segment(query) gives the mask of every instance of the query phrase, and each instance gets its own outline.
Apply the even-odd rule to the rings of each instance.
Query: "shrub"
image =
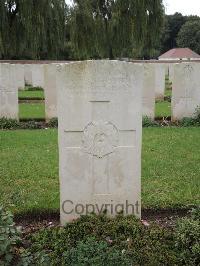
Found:
[[[19,123],[18,121],[14,119],[10,119],[3,117],[4,118],[0,118],[0,127],[1,131],[3,129],[16,129],[20,127]]]
[[[30,120],[18,122],[17,120],[5,118],[0,118],[0,130],[8,130],[25,129],[41,129],[49,127],[52,128],[57,128],[58,126],[58,119],[56,118],[51,119],[49,122],[50,123],[43,122],[45,121],[40,121]]]
[[[153,120],[147,116],[144,116],[143,119],[142,123],[143,127],[153,127],[158,126],[158,123]]]
[[[11,213],[9,211],[5,211],[3,207],[0,207],[0,265],[10,265],[13,259],[16,254],[16,250],[15,249],[16,245],[20,242],[20,232],[19,228],[16,227],[13,221],[13,217]]]
[[[171,102],[171,96],[165,96],[164,99],[164,101]]]
[[[36,121],[28,121],[26,122],[20,122],[20,128],[23,129],[30,129],[31,130],[36,129],[40,129],[41,127],[40,123]]]
[[[180,122],[180,125],[185,127],[190,126],[200,126],[200,107],[197,107],[194,113],[194,116],[191,118],[186,118],[188,117],[183,118]]]
[[[84,241],[80,241],[78,242],[76,247],[68,250],[65,252],[63,254],[61,265],[91,265],[100,266],[104,265],[115,266],[127,266],[131,265],[131,262],[129,258],[121,251],[108,245],[108,243],[104,241],[98,241],[94,238],[89,237]]]
[[[92,265],[96,266],[105,265],[142,265],[146,266],[163,265],[199,265],[200,261],[200,247],[199,243],[200,235],[200,231],[199,208],[191,210],[191,218],[180,219],[177,223],[175,230],[171,230],[154,225],[143,225],[140,220],[132,216],[123,217],[121,214],[114,218],[110,218],[105,215],[98,216],[96,215],[84,216],[79,219],[65,225],[65,227],[60,227],[44,229],[26,238],[26,243],[29,243],[29,248],[25,249],[22,244],[19,231],[13,222],[13,216],[2,208],[0,210],[0,265],[12,265],[25,266],[40,265],[44,266],[49,265],[53,266],[62,265],[78,266],[85,265]]]
[[[195,126],[196,126],[196,122],[194,118],[184,117],[186,118],[184,118],[180,121],[180,125],[184,127]]]
[[[50,259],[48,255],[43,251],[35,252],[37,253],[31,253],[25,250],[23,250],[21,254],[19,262],[18,262],[17,266],[47,266],[51,265],[50,263]]]
[[[195,208],[193,208],[190,212],[191,218],[194,220],[199,220],[200,222],[200,206],[199,206]]]
[[[53,118],[49,120],[51,121],[48,122],[48,126],[52,128],[57,128],[58,126],[58,119],[57,118]]]
[[[187,218],[185,218],[178,221],[177,226],[175,232],[175,245],[178,250],[179,256],[179,261],[180,265],[199,265],[200,263],[200,246],[199,242],[200,236],[200,219],[196,220]]]
[[[4,118],[0,118],[0,129],[3,130],[8,130],[25,129],[38,129],[42,127],[40,123],[36,121],[19,122],[17,120],[13,119]]]
[[[90,216],[85,216],[73,222],[68,224],[63,228],[45,229],[31,236],[31,252],[35,253],[41,250],[50,251],[51,265],[121,265],[175,265],[176,261],[176,253],[174,249],[172,233],[164,229],[157,227],[153,227],[145,228],[139,220],[132,216],[124,217],[120,215],[115,218],[116,219],[109,218],[104,215],[100,216],[92,215]],[[64,254],[63,259],[59,254]]]
[[[22,245],[21,232],[20,228],[16,226],[13,220],[13,216],[11,212],[7,211],[2,207],[0,205],[0,265],[7,266],[15,265],[20,266],[44,265],[49,265],[49,256],[42,251],[39,251],[35,253],[31,253],[25,250]]]

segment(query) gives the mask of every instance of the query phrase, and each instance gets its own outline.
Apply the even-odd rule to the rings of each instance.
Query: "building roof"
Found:
[[[172,58],[173,59],[178,58],[182,59],[183,58],[200,58],[200,55],[199,55],[190,49],[188,48],[176,48],[172,49],[163,54],[158,58],[161,59],[168,59]]]

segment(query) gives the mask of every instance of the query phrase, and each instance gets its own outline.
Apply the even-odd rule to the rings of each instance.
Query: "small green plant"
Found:
[[[52,265],[96,265],[168,265],[175,265],[176,259],[176,253],[174,249],[172,233],[164,229],[158,227],[145,227],[140,220],[132,216],[125,217],[121,214],[115,218],[110,218],[105,215],[100,216],[94,215],[85,216],[73,222],[68,224],[63,228],[55,228],[45,229],[31,236],[31,252],[35,253],[41,250],[45,249],[50,252],[51,261]],[[61,258],[60,254],[64,254]]]
[[[194,118],[186,117],[185,117],[180,121],[180,125],[184,127],[186,127],[195,126],[196,124],[196,122]]]
[[[21,122],[20,124],[20,128],[23,129],[33,129],[31,130],[36,129],[40,129],[41,128],[40,123],[39,125],[37,121],[28,121],[26,122]]]
[[[121,249],[121,251],[114,248],[105,241],[98,241],[94,238],[93,237],[89,237],[84,241],[80,241],[78,242],[76,247],[68,250],[67,251],[63,253],[61,265],[91,265],[100,266],[104,265],[115,266],[120,266],[122,265],[127,266],[131,265],[131,262],[129,258],[125,255]]]
[[[16,255],[16,251],[15,249],[17,244],[21,241],[20,236],[20,229],[16,227],[13,221],[13,216],[10,212],[5,210],[1,205],[0,207],[0,265],[11,265],[11,263],[13,259]]]
[[[3,130],[8,130],[25,129],[37,129],[41,128],[41,126],[38,122],[34,121],[20,122],[18,122],[18,121],[14,119],[4,118],[0,118],[0,129]]]
[[[190,212],[191,218],[194,220],[199,220],[200,222],[200,206],[196,206],[198,207],[192,209]]]
[[[25,88],[28,87],[32,86],[30,85],[32,84],[29,84],[26,80],[25,82]],[[24,90],[24,88],[20,88],[20,90]]]
[[[158,123],[153,120],[147,116],[144,116],[142,122],[143,127],[153,127],[158,126]]]
[[[197,107],[194,113],[194,116],[192,117],[187,117],[183,118],[180,122],[180,125],[185,127],[190,126],[200,126],[200,107]]]
[[[171,102],[171,96],[165,96],[164,99],[165,102]]]
[[[200,245],[199,241],[200,237],[200,219],[196,220],[189,218],[185,218],[178,221],[177,226],[175,232],[175,246],[178,250],[179,256],[179,261],[180,265],[191,265],[191,266],[195,265],[199,265],[200,261]]]
[[[58,126],[58,120],[57,118],[53,118],[47,123],[44,121],[40,121],[40,119],[36,120],[28,120],[27,118],[27,121],[20,121],[20,122],[14,119],[2,118],[0,118],[0,130],[8,130],[25,129],[37,129],[52,128],[57,128]]]
[[[57,118],[53,118],[49,120],[51,121],[48,122],[48,126],[52,128],[57,128],[58,126],[58,119]]]
[[[25,239],[29,244],[29,249],[24,249],[20,236],[20,232],[13,222],[13,216],[2,208],[0,208],[0,265],[10,266],[11,265],[24,266],[41,265],[43,266],[50,265],[54,266],[61,265],[77,266],[82,265],[93,265],[97,266],[106,265],[112,266],[125,265],[142,265],[146,266],[153,265],[189,265],[187,266],[199,265],[200,259],[200,247],[199,243],[200,235],[199,207],[191,211],[191,218],[186,218],[178,220],[175,230],[171,230],[154,225],[145,225],[138,219],[133,216],[127,216],[119,215],[114,218],[110,218],[105,215],[98,216],[94,215],[84,216],[79,219],[67,224],[63,227],[43,229]]]
[[[16,129],[20,127],[19,123],[18,121],[14,119],[10,119],[3,117],[4,118],[0,118],[0,127],[1,131],[3,129]]]
[[[51,265],[51,263],[49,255],[44,252],[45,251],[41,251],[34,253],[29,252],[26,250],[22,250],[22,253],[20,255],[20,259],[17,265],[18,266],[46,266]]]
[[[10,211],[4,210],[6,209],[1,206],[0,207],[0,265],[7,266],[15,265],[20,266],[25,266],[42,265],[44,266],[49,265],[49,256],[43,251],[39,251],[35,253],[31,253],[25,249],[24,249],[22,245],[21,232],[20,228],[16,226],[13,220],[13,216]]]

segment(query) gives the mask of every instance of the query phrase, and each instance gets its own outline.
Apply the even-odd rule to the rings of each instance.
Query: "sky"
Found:
[[[199,15],[200,17],[200,0],[164,0],[165,7],[166,11],[165,9],[166,14],[173,14],[176,12],[182,13],[184,15]]]
[[[165,9],[166,14],[173,14],[176,12],[182,13],[184,15],[199,15],[200,17],[200,0],[163,0],[165,7],[166,11]],[[72,1],[70,0],[66,0],[67,3],[69,3]]]

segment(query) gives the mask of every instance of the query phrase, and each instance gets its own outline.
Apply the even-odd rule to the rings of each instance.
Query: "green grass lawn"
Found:
[[[158,101],[160,102],[156,102],[156,106],[155,117],[166,117],[171,116],[171,102],[165,101]]]
[[[32,119],[36,118],[43,119],[45,118],[45,107],[44,103],[20,103],[19,106],[19,118],[22,119]],[[166,101],[161,101],[156,103],[156,111],[155,116],[158,117],[164,117],[171,116],[171,103]]]
[[[44,99],[44,91],[29,91],[25,90],[23,91],[19,91],[18,93],[18,97],[21,98],[39,98]]]
[[[45,118],[45,108],[44,104],[40,103],[35,104],[27,103],[25,104],[20,104],[19,109],[19,115],[20,119],[29,118],[31,119],[36,118]],[[156,117],[164,117],[171,116],[171,103],[166,101],[160,101],[156,103]],[[39,98],[44,99],[44,91],[30,91],[24,90],[26,91],[19,91],[19,98],[25,97],[28,98]],[[165,92],[165,96],[171,96],[171,90],[166,90]]]
[[[20,103],[19,106],[19,118],[22,119],[30,119],[39,118],[37,119],[45,118],[45,104],[43,103]]]
[[[22,119],[27,118],[25,119],[43,118],[44,120],[45,116],[45,107],[44,103],[20,103],[19,106],[19,118]],[[156,102],[156,107],[155,116],[158,117],[166,117],[171,116],[171,103],[166,101],[159,101],[161,102]]]
[[[49,129],[47,130],[34,130],[0,131],[0,203],[11,206],[12,211],[19,213],[30,211],[59,210],[59,204],[58,158],[57,137],[57,129]],[[143,208],[166,208],[185,207],[191,204],[199,204],[199,194],[200,170],[199,166],[200,158],[200,128],[144,128],[143,133],[142,177],[142,202]]]

